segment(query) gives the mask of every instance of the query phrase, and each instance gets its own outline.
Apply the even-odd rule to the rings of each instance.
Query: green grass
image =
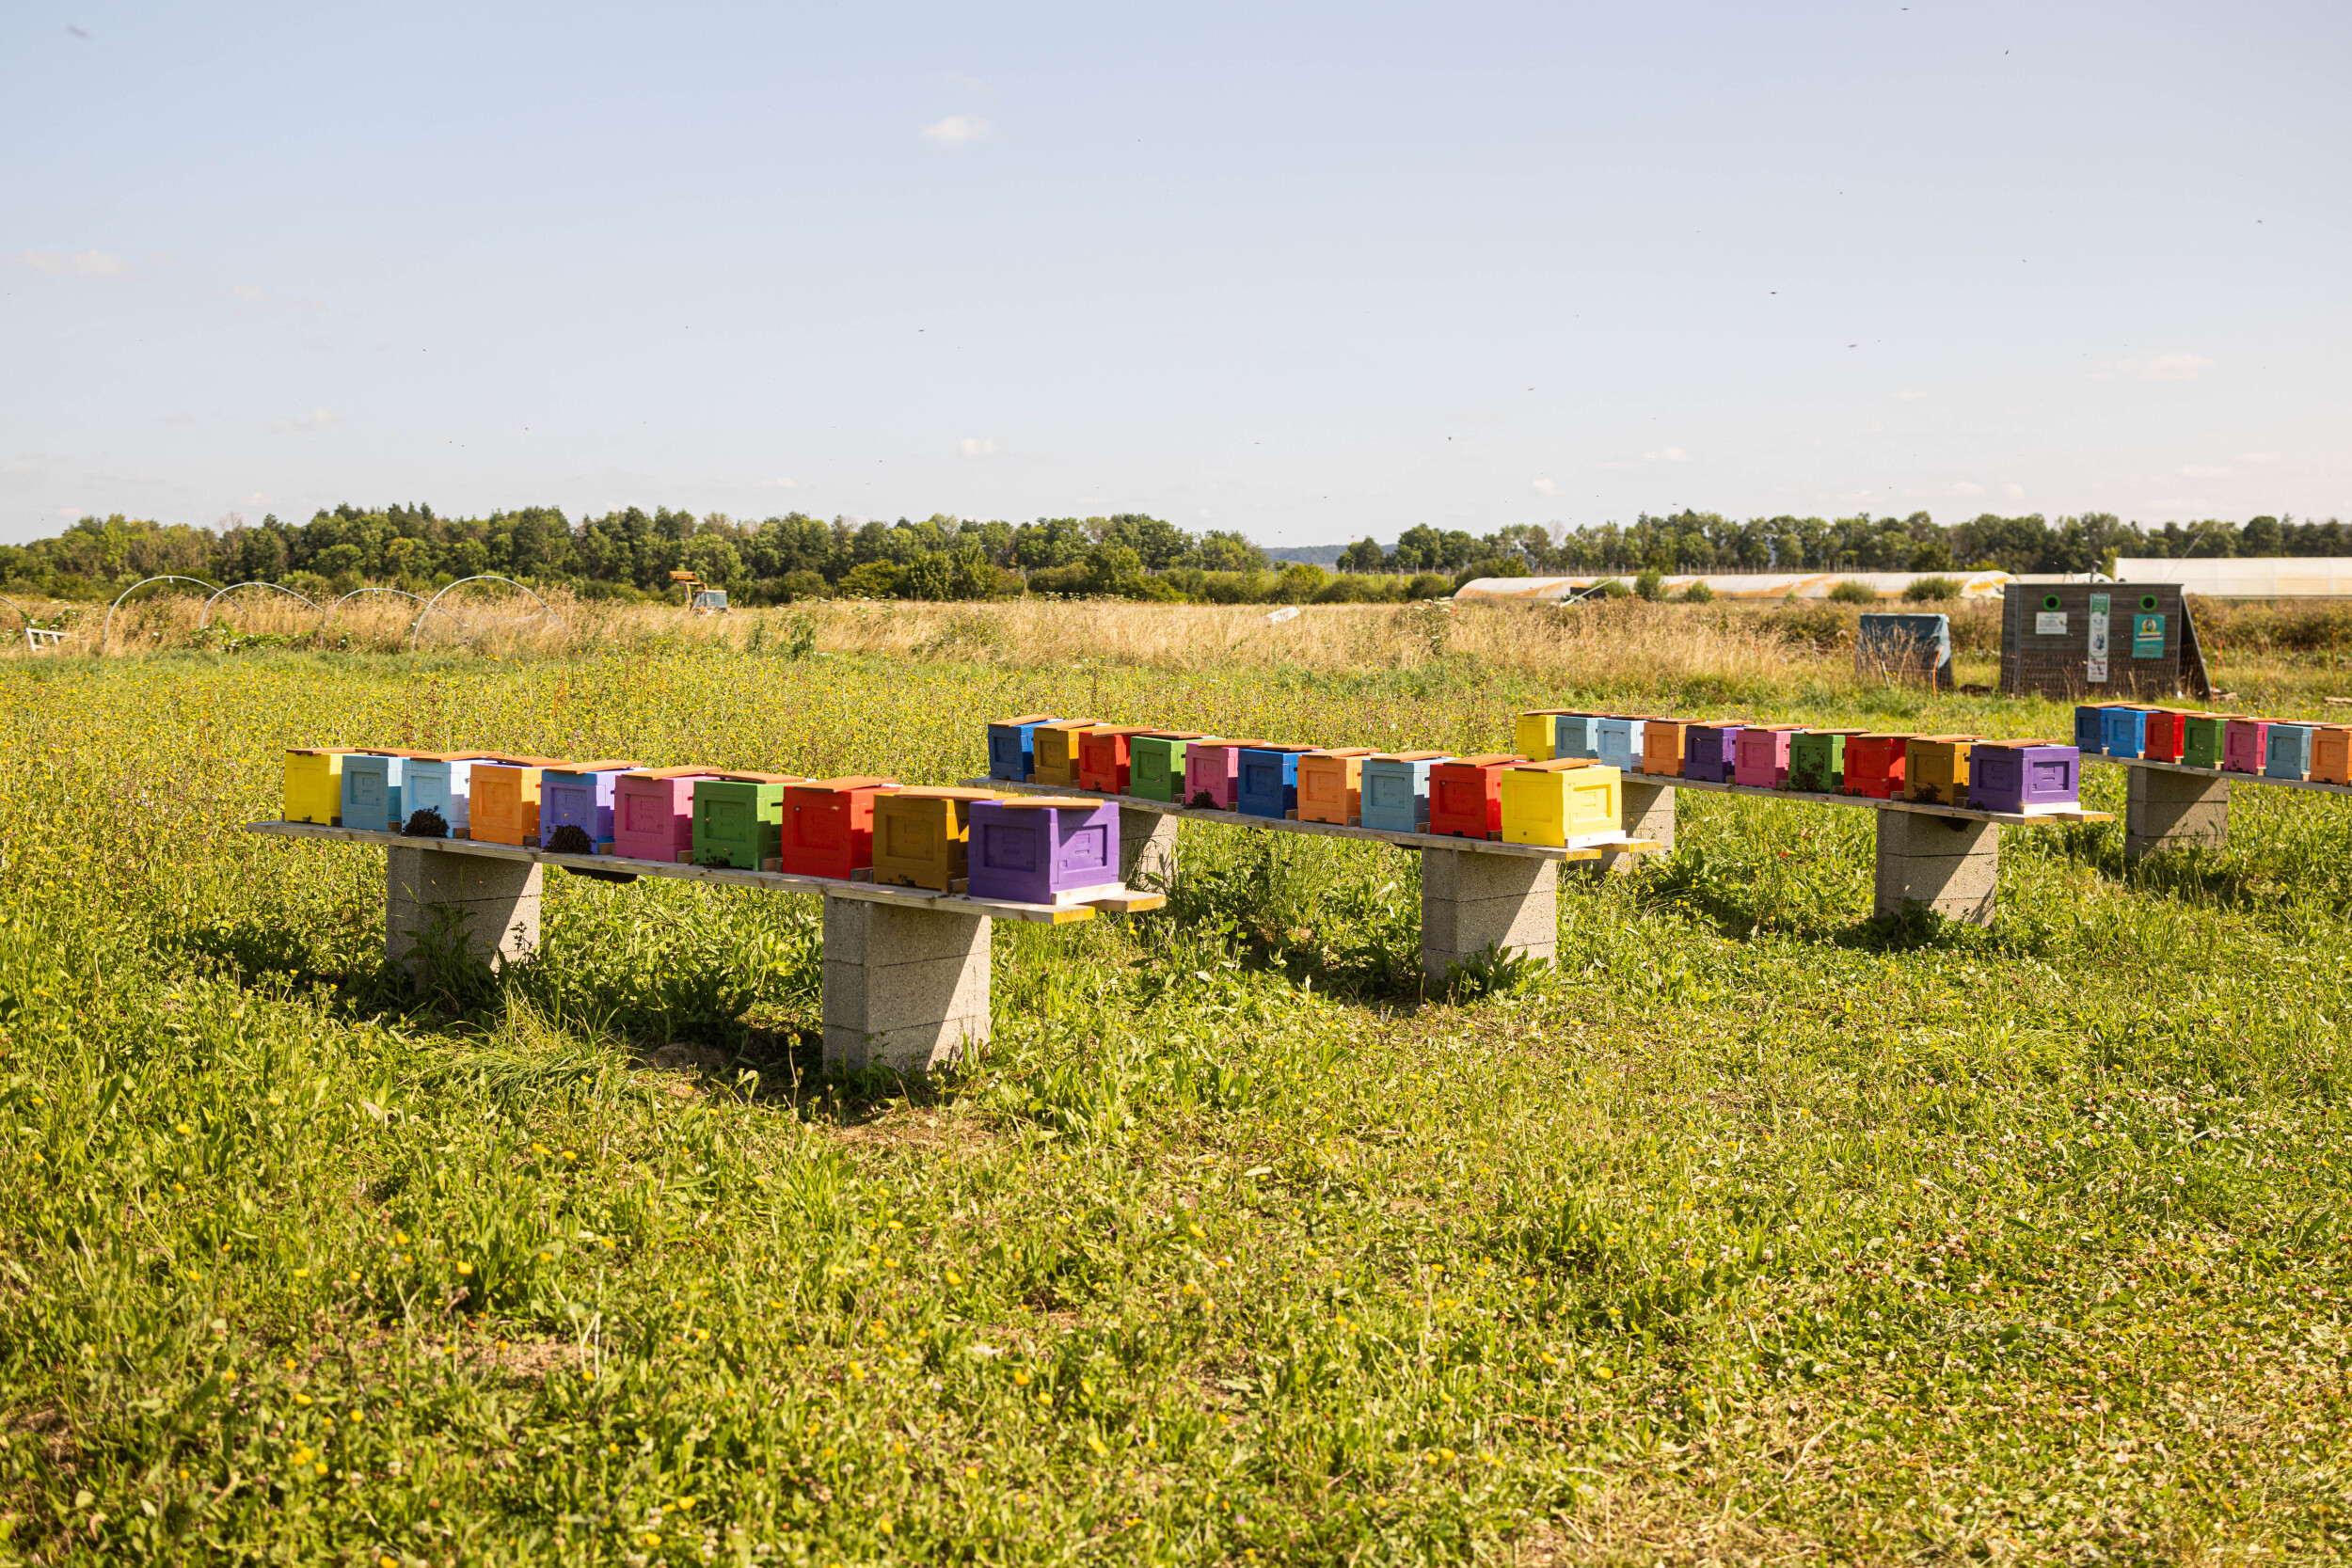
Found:
[[[275,810],[279,748],[302,743],[460,744],[949,780],[978,771],[986,716],[1041,706],[1298,738],[1493,747],[1516,707],[1597,699],[1446,668],[1358,679],[805,660],[688,652],[522,665],[268,655],[11,665],[0,685],[0,1560],[62,1562],[1244,1562],[2338,1560],[2348,1554],[2346,1016],[2352,809],[2337,799],[2241,789],[2228,851],[2127,873],[2117,823],[2009,834],[1993,929],[1869,924],[1869,814],[1717,796],[1684,798],[1679,853],[1635,877],[1563,883],[1559,974],[1447,1006],[1417,994],[1415,862],[1380,847],[1191,827],[1170,911],[1065,929],[997,930],[995,1042],[984,1061],[929,1086],[821,1080],[808,1044],[820,982],[813,900],[678,884],[550,880],[541,961],[421,1006],[381,958],[382,854],[235,832]],[[2050,734],[2053,706],[1791,691],[1776,715]],[[2120,804],[2121,773],[2092,770],[2095,803]]]

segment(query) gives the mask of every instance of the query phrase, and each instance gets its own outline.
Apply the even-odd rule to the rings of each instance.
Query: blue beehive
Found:
[[[394,829],[401,832],[420,812],[432,811],[441,817],[450,836],[461,836],[469,826],[469,791],[471,767],[475,761],[496,761],[491,753],[417,754],[405,759],[401,790],[401,813]]]
[[[2312,770],[2315,726],[2273,722],[2267,729],[2265,777],[2305,780]]]
[[[373,832],[397,831],[405,820],[401,812],[405,752],[375,751],[350,753],[343,758],[341,773],[341,825]]]
[[[1411,752],[1370,756],[1363,761],[1359,783],[1359,823],[1362,827],[1391,832],[1426,832],[1429,812],[1428,792],[1429,770],[1433,765],[1448,759],[1450,753],[1439,752]]]
[[[992,721],[987,725],[989,777],[1009,782],[1029,783],[1034,766],[1034,731],[1038,724],[1056,721],[1056,716],[1044,712]]]
[[[1243,814],[1281,820],[1295,813],[1297,763],[1301,755],[1317,749],[1307,745],[1267,745],[1244,748],[1240,752],[1235,808]]]
[[[1554,759],[1579,758],[1598,761],[1600,715],[1567,713],[1559,716],[1555,722]]]
[[[2076,748],[2083,755],[2104,754],[2104,729],[2102,717],[2106,705],[2081,705],[2074,708],[2074,738]]]
[[[2101,749],[2106,755],[2128,758],[2140,758],[2145,749],[2148,711],[2143,708],[2110,705],[2101,709]]]
[[[1645,742],[1644,719],[1620,716],[1606,716],[1597,721],[1597,760],[1623,772],[1640,771],[1644,758]]]

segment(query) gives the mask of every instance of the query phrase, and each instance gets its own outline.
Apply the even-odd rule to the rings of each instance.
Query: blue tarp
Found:
[[[1866,613],[1861,616],[1856,650],[1856,673],[1866,675],[1908,672],[1931,676],[1934,685],[1948,688],[1955,684],[1948,615],[1938,613]]]

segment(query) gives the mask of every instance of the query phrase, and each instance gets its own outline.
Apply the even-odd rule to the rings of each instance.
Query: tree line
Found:
[[[988,522],[939,515],[918,521],[823,520],[797,513],[753,522],[675,510],[629,508],[573,521],[557,508],[531,507],[477,517],[442,517],[426,506],[337,506],[295,526],[274,517],[214,529],[128,518],[86,516],[55,537],[0,548],[0,578],[20,592],[96,599],[145,577],[172,573],[223,583],[271,580],[316,596],[371,583],[423,592],[465,577],[492,573],[598,598],[659,597],[672,592],[670,573],[685,570],[747,604],[831,596],[980,599],[1029,593],[1225,602],[1422,598],[1476,577],[1613,573],[2003,569],[2023,574],[2102,570],[2119,555],[2174,558],[2352,554],[2344,525],[2265,515],[2144,529],[2107,514],[1979,517],[1940,526],[1925,512],[1898,516],[1732,518],[1695,511],[1574,528],[1516,524],[1484,535],[1416,525],[1386,546],[1369,536],[1342,552],[1337,576],[1308,564],[1279,566],[1242,534],[1217,530],[1196,534],[1145,514]]]

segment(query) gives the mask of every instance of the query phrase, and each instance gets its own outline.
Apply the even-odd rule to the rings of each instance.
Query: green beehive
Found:
[[[694,786],[691,856],[693,864],[759,870],[781,856],[784,791],[798,776],[757,773],[724,773],[697,781]]]
[[[2230,716],[2218,714],[2192,714],[2186,719],[2181,760],[2185,765],[2212,769],[2220,769],[2224,758],[2227,728]]]
[[[1184,796],[1186,748],[1192,741],[1209,738],[1196,732],[1150,732],[1129,736],[1129,794],[1140,798],[1171,802],[1180,801]]]
[[[1794,792],[1835,793],[1842,789],[1845,744],[1849,736],[1866,733],[1859,731],[1805,731],[1790,736],[1787,788]]]

